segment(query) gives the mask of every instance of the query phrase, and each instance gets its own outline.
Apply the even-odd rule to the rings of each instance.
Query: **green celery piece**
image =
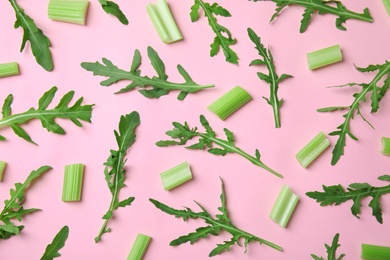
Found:
[[[307,58],[310,71],[311,70],[312,70],[326,66],[335,63],[342,61],[342,55],[340,47],[340,45],[335,45],[333,46],[332,46],[315,51],[311,52],[307,54]]]
[[[61,256],[59,252],[58,251],[62,248],[63,248],[68,237],[69,232],[69,228],[68,226],[64,226],[56,235],[53,240],[52,243],[47,246],[43,256],[42,256],[40,260],[51,260],[54,258],[60,257]]]
[[[119,6],[115,2],[111,1],[103,0],[99,0],[99,2],[101,5],[104,11],[108,14],[110,14],[116,17],[122,24],[127,25],[128,25],[128,20],[124,13],[121,10]]]
[[[37,27],[33,19],[27,15],[21,7],[17,4],[16,0],[9,0],[15,12],[16,16],[16,21],[14,25],[15,29],[21,27],[23,30],[23,37],[21,46],[20,51],[24,49],[26,42],[29,41],[30,43],[32,52],[36,59],[37,63],[43,67],[47,71],[52,71],[53,67],[53,64],[49,47],[50,47],[50,41],[46,35],[44,35],[41,29]]]
[[[53,168],[49,166],[42,166],[36,170],[32,171],[24,182],[25,183],[15,183],[15,189],[10,189],[10,199],[4,201],[4,207],[0,214],[0,220],[3,224],[0,227],[0,239],[6,239],[12,237],[10,236],[18,235],[25,226],[17,226],[10,220],[15,219],[21,221],[23,216],[40,210],[36,208],[24,209],[22,205],[24,201],[26,192],[28,187],[38,178],[43,174]]]
[[[89,5],[89,0],[50,0],[48,8],[48,17],[53,20],[67,22],[76,24],[85,25],[86,23],[86,17]]]
[[[105,166],[104,175],[112,196],[111,202],[108,210],[103,217],[104,223],[99,233],[95,238],[95,242],[99,242],[103,234],[111,231],[111,228],[107,228],[107,224],[114,214],[114,211],[121,207],[130,206],[135,198],[131,197],[121,201],[119,201],[119,193],[122,187],[124,187],[125,175],[125,171],[124,166],[125,166],[127,150],[133,145],[136,139],[135,131],[140,122],[140,117],[138,112],[134,111],[129,114],[122,115],[119,124],[119,132],[114,129],[114,132],[118,146],[118,150],[111,150],[110,155],[104,164]]]
[[[346,139],[347,135],[354,140],[359,140],[350,132],[350,121],[354,118],[355,112],[362,117],[364,121],[368,122],[361,113],[360,108],[360,102],[366,102],[366,97],[369,92],[371,95],[371,113],[374,113],[378,111],[380,102],[390,86],[390,62],[386,60],[384,64],[370,65],[365,68],[356,67],[357,70],[361,72],[372,72],[377,71],[376,75],[370,83],[349,83],[338,87],[351,86],[362,86],[362,91],[353,95],[355,99],[349,107],[332,107],[319,109],[318,112],[330,112],[332,111],[348,109],[347,113],[343,115],[344,119],[343,123],[337,127],[338,130],[330,133],[331,136],[339,136],[335,146],[332,152],[332,157],[331,164],[334,165],[338,162],[340,158],[344,153],[344,148],[346,144]],[[384,80],[382,84],[382,79]]]
[[[215,85],[199,85],[195,83],[181,65],[177,65],[177,69],[184,79],[186,83],[175,83],[167,81],[168,77],[165,72],[165,65],[153,48],[149,46],[147,49],[149,58],[153,67],[158,75],[158,77],[154,76],[153,77],[141,76],[141,71],[139,67],[141,64],[141,57],[140,52],[136,49],[134,53],[133,59],[130,71],[127,71],[120,69],[109,60],[105,58],[102,59],[103,63],[95,62],[96,63],[85,62],[81,63],[81,66],[88,71],[93,72],[93,75],[96,75],[108,77],[108,79],[101,82],[100,85],[105,86],[109,86],[121,80],[130,80],[133,82],[123,88],[117,93],[121,93],[131,91],[137,87],[142,88],[139,92],[147,98],[158,98],[161,96],[166,95],[172,90],[180,90],[178,97],[179,100],[183,100],[189,93],[193,93],[206,88],[211,88]]]
[[[150,243],[151,239],[151,237],[140,233],[137,236],[135,241],[127,258],[127,260],[142,260],[145,253]]]
[[[0,78],[14,75],[18,75],[19,74],[19,70],[18,63],[16,62],[8,62],[10,63],[6,63],[0,64]]]
[[[390,185],[379,187],[374,187],[367,183],[351,183],[346,191],[341,185],[326,186],[322,185],[324,192],[317,191],[311,192],[307,192],[306,195],[311,198],[316,200],[316,202],[320,203],[320,206],[333,205],[339,205],[347,201],[352,200],[353,202],[351,209],[352,214],[358,218],[361,210],[362,205],[360,202],[363,198],[368,197],[372,197],[372,200],[370,201],[368,206],[372,208],[372,214],[376,219],[379,223],[383,224],[382,213],[379,200],[382,195],[390,192]],[[383,175],[378,178],[379,180],[386,181],[390,182],[390,175]]]
[[[190,15],[192,23],[199,19],[199,9],[202,8],[204,12],[205,17],[207,17],[209,24],[216,36],[215,37],[213,42],[210,46],[211,48],[210,52],[210,56],[213,57],[218,54],[220,48],[222,48],[226,61],[234,64],[238,64],[238,57],[236,53],[229,46],[234,45],[237,41],[234,37],[233,39],[231,32],[225,27],[218,24],[215,16],[219,15],[223,17],[231,17],[230,12],[221,6],[217,3],[210,4],[201,0],[194,0],[194,4],[192,5]]]
[[[307,144],[296,154],[296,157],[298,161],[301,165],[302,167],[307,168],[324,150],[330,146],[330,142],[327,138],[323,132],[321,132],[318,134]]]
[[[178,145],[185,145],[187,141],[193,139],[191,138],[199,137],[198,143],[185,147],[189,149],[202,150],[207,149],[208,152],[215,155],[220,155],[224,156],[229,153],[236,153],[240,155],[248,160],[254,164],[268,171],[278,177],[283,179],[283,176],[267,166],[260,160],[260,152],[256,149],[255,153],[255,157],[250,155],[239,148],[235,146],[235,138],[233,133],[229,129],[224,128],[224,130],[227,140],[220,139],[216,137],[216,134],[209,124],[206,118],[202,115],[200,115],[200,121],[202,125],[206,131],[206,133],[198,132],[196,127],[191,129],[190,129],[186,121],[183,125],[177,122],[173,122],[174,129],[165,133],[173,139],[179,139],[177,140],[162,140],[157,142],[156,145],[162,147]],[[212,144],[219,146],[221,148],[213,148]]]
[[[390,138],[384,137],[381,138],[382,146],[382,154],[386,155],[390,155]]]
[[[340,256],[336,258],[336,253],[337,249],[340,245],[339,243],[338,245],[339,236],[338,232],[333,238],[331,246],[330,246],[326,244],[325,245],[327,252],[328,255],[327,260],[342,260],[343,257],[344,259],[345,254],[341,254]],[[326,260],[322,257],[319,257],[313,254],[310,255],[316,260]]]
[[[245,253],[247,250],[247,245],[251,242],[257,242],[271,247],[282,252],[283,249],[279,246],[271,242],[258,237],[239,229],[233,225],[228,215],[228,210],[226,206],[226,198],[223,181],[221,180],[222,192],[220,197],[222,205],[217,209],[222,213],[212,217],[205,208],[195,201],[196,204],[201,208],[202,212],[195,212],[186,206],[184,211],[172,208],[154,199],[149,199],[157,208],[166,213],[174,216],[177,218],[181,218],[185,221],[188,219],[195,219],[199,218],[204,220],[208,225],[203,227],[197,228],[195,232],[180,237],[170,242],[170,246],[177,246],[189,242],[192,244],[196,242],[201,238],[205,238],[209,235],[218,236],[223,229],[232,235],[231,241],[226,241],[222,244],[217,244],[217,247],[210,252],[209,257],[220,254],[225,251],[229,251],[231,246],[235,244],[241,246],[240,240],[244,239]]]
[[[4,174],[7,164],[5,161],[0,161],[0,182],[4,181],[3,180]]]
[[[279,83],[285,79],[293,76],[287,74],[283,74],[280,76],[277,75],[272,53],[269,46],[267,50],[262,43],[259,36],[250,28],[247,29],[250,40],[255,44],[255,48],[258,52],[262,59],[256,59],[251,62],[250,65],[266,65],[268,70],[268,75],[261,72],[257,73],[258,77],[270,85],[270,97],[268,98],[263,97],[267,102],[273,109],[275,125],[276,129],[281,127],[280,116],[280,108],[283,102],[283,99],[279,100],[278,95]]]
[[[272,210],[270,214],[270,218],[281,226],[285,228],[286,227],[295,208],[299,200],[299,197],[291,191],[291,190],[287,185],[283,185],[283,186],[274,205]]]
[[[361,258],[365,260],[389,260],[390,258],[390,246],[383,246],[368,244],[361,244]]]
[[[304,13],[301,22],[300,31],[301,33],[305,32],[311,22],[312,16],[317,11],[320,15],[325,14],[331,14],[337,16],[336,23],[336,27],[341,30],[347,30],[343,25],[348,19],[355,19],[371,23],[373,19],[370,14],[368,8],[364,8],[363,13],[357,13],[349,10],[345,7],[341,1],[314,0],[271,0],[276,3],[276,8],[275,12],[269,21],[271,22],[281,13],[284,8],[290,5],[299,5],[305,7]]]
[[[390,0],[382,0],[384,7],[385,5],[386,10],[390,17]]]
[[[155,4],[148,3],[146,8],[149,16],[151,19],[162,41],[167,44],[179,41],[183,39],[182,35],[173,17],[166,0],[157,0]]]
[[[192,175],[188,162],[184,162],[160,174],[161,179],[163,184],[164,190],[167,191],[172,189],[192,179]]]
[[[35,143],[27,133],[20,125],[25,123],[33,119],[38,119],[42,122],[42,127],[47,129],[50,132],[57,134],[65,134],[65,130],[55,122],[55,118],[69,119],[77,126],[82,127],[82,124],[79,120],[91,122],[92,105],[80,105],[83,101],[83,97],[79,98],[74,104],[73,106],[68,107],[68,106],[74,95],[74,91],[70,91],[64,95],[55,108],[51,109],[46,109],[53,99],[57,91],[57,87],[52,87],[51,89],[44,93],[42,97],[39,99],[38,108],[31,108],[25,112],[17,114],[11,114],[11,105],[14,97],[10,94],[4,101],[2,109],[2,119],[0,119],[0,129],[5,127],[10,126],[17,135],[29,142],[35,144]],[[4,136],[0,136],[0,140],[5,140]]]
[[[65,166],[64,175],[63,185],[62,196],[62,201],[66,202],[75,201],[80,201],[81,199],[82,188],[83,184],[84,168],[84,164],[78,163],[76,164],[70,164]]]

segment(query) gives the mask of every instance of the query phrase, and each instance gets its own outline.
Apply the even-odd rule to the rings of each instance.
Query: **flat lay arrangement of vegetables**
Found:
[[[11,0],[0,2],[0,158],[0,199],[4,202],[0,212],[0,260],[45,259],[191,259],[271,259],[390,260],[390,122],[390,98],[387,93],[390,86],[390,2],[386,0],[248,0],[242,1],[212,0],[158,0],[130,2],[121,0],[50,0],[34,2]]]

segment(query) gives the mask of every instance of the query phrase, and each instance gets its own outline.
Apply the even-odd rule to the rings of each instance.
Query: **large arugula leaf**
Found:
[[[340,256],[336,258],[336,253],[337,249],[340,245],[339,243],[338,245],[339,236],[338,232],[333,238],[331,246],[330,246],[326,244],[325,245],[327,252],[328,255],[327,260],[342,260],[342,259],[345,255],[346,254],[341,254]],[[316,260],[326,260],[322,257],[319,257],[313,254],[310,255]]]
[[[59,252],[58,251],[62,248],[63,248],[68,237],[69,232],[69,228],[68,226],[64,226],[56,235],[53,240],[52,243],[47,246],[43,256],[42,256],[40,260],[51,260],[60,256],[61,256]]]
[[[104,11],[108,14],[110,14],[116,17],[122,24],[126,25],[128,24],[128,20],[124,13],[121,10],[119,6],[119,5],[112,1],[103,0],[99,0],[99,2],[101,5]]]

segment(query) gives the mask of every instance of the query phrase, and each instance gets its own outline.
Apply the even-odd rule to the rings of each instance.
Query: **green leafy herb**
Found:
[[[101,5],[104,11],[108,14],[110,14],[116,17],[122,24],[126,25],[128,24],[128,20],[125,15],[121,10],[119,6],[115,2],[111,1],[103,0],[99,0],[99,2]]]
[[[178,96],[178,100],[182,100],[190,93],[196,92],[205,88],[210,88],[215,86],[213,85],[199,85],[195,83],[181,65],[177,65],[177,69],[184,79],[186,83],[175,83],[167,81],[168,77],[165,72],[165,65],[153,48],[149,47],[147,49],[150,61],[158,76],[149,77],[147,76],[141,76],[141,71],[139,67],[141,64],[141,57],[140,52],[136,49],[134,53],[133,59],[130,71],[127,71],[120,69],[109,60],[105,58],[102,59],[103,64],[97,62],[93,63],[85,62],[81,63],[81,66],[88,71],[92,71],[94,75],[104,76],[109,78],[99,83],[103,86],[109,86],[121,80],[130,80],[133,82],[122,89],[118,93],[128,92],[138,87],[142,88],[139,92],[146,97],[151,98],[158,98],[161,96],[166,95],[172,90],[181,90]]]
[[[330,112],[340,110],[348,110],[348,112],[342,116],[345,118],[343,123],[337,127],[338,130],[330,133],[331,136],[339,136],[335,146],[332,152],[332,159],[331,164],[334,165],[338,162],[340,158],[344,153],[344,148],[346,144],[346,139],[347,135],[354,140],[359,140],[350,132],[350,122],[356,114],[361,116],[363,120],[372,126],[363,116],[360,110],[360,102],[366,102],[368,92],[371,94],[371,113],[374,113],[378,111],[380,102],[390,86],[390,62],[386,60],[384,64],[376,65],[370,65],[365,68],[355,68],[359,71],[364,72],[372,72],[377,71],[376,75],[370,83],[349,83],[338,87],[351,86],[361,86],[362,90],[359,92],[354,94],[353,97],[355,98],[351,105],[347,107],[343,106],[339,107],[330,107],[317,110],[319,112]]]
[[[55,122],[55,118],[69,119],[76,125],[80,127],[83,125],[79,120],[91,122],[92,105],[80,105],[83,101],[83,97],[79,98],[74,104],[73,106],[68,106],[74,95],[74,91],[70,91],[64,95],[56,107],[52,109],[46,109],[53,99],[57,90],[57,87],[52,87],[51,89],[44,93],[42,97],[39,99],[38,108],[31,108],[25,112],[17,114],[11,114],[11,105],[14,97],[10,94],[4,101],[2,109],[2,118],[0,121],[0,129],[5,127],[10,126],[15,133],[20,137],[31,143],[36,144],[27,133],[20,125],[25,123],[30,120],[34,119],[38,119],[42,122],[42,127],[47,129],[50,132],[58,134],[65,134],[65,130]],[[5,137],[0,135],[0,140],[5,140]]]
[[[19,234],[24,227],[23,225],[18,226],[14,224],[11,220],[15,219],[20,222],[25,215],[41,210],[36,208],[24,209],[22,205],[25,199],[25,194],[27,189],[34,180],[40,177],[44,173],[52,168],[49,166],[43,166],[38,169],[34,171],[32,171],[24,182],[25,183],[15,183],[15,189],[10,189],[10,199],[4,201],[4,207],[0,214],[0,220],[3,224],[0,225],[0,239],[6,239]]]
[[[140,123],[140,117],[138,112],[134,111],[129,114],[121,116],[119,124],[119,132],[114,129],[114,132],[118,146],[118,150],[111,150],[110,155],[104,164],[105,166],[104,175],[112,196],[111,202],[107,213],[103,217],[104,223],[98,235],[95,239],[95,242],[99,242],[103,234],[111,231],[111,229],[106,227],[109,221],[113,216],[114,211],[121,207],[125,207],[131,205],[135,198],[134,197],[130,197],[119,202],[119,193],[122,187],[124,187],[125,175],[125,171],[124,166],[126,161],[125,157],[128,149],[133,145],[136,139],[135,130]]]
[[[363,198],[368,197],[372,197],[372,199],[369,203],[368,206],[372,208],[372,214],[376,219],[379,223],[383,224],[382,213],[379,200],[382,195],[390,192],[390,185],[385,186],[381,187],[374,187],[367,183],[351,183],[346,191],[341,185],[326,186],[322,185],[324,192],[313,191],[315,192],[307,192],[306,195],[320,203],[320,206],[332,205],[333,204],[337,206],[347,201],[352,200],[353,202],[351,209],[352,214],[358,218],[361,211],[362,204],[360,202]],[[386,181],[390,182],[390,175],[383,175],[378,178],[379,180]]]
[[[250,28],[247,29],[250,40],[255,44],[255,48],[263,59],[256,59],[251,62],[250,65],[266,65],[268,70],[268,75],[261,72],[257,73],[258,77],[270,85],[270,99],[263,97],[267,102],[273,109],[275,125],[276,129],[281,127],[280,116],[280,108],[283,102],[283,99],[279,100],[278,93],[279,83],[285,79],[293,76],[287,74],[283,74],[279,77],[276,72],[272,53],[269,48],[267,50],[261,42],[260,37]]]
[[[52,243],[47,246],[43,256],[42,256],[40,260],[51,260],[60,256],[61,256],[59,252],[58,251],[62,248],[63,248],[68,237],[69,231],[69,230],[68,226],[64,226],[56,235],[53,240]]]
[[[174,139],[179,139],[177,140],[171,140],[159,141],[155,144],[161,147],[179,145],[185,145],[187,141],[193,139],[191,138],[199,137],[198,143],[185,147],[189,149],[202,150],[207,149],[208,152],[215,155],[220,155],[224,156],[229,153],[236,153],[240,155],[248,160],[254,164],[270,172],[278,177],[283,178],[283,176],[267,166],[260,160],[260,153],[257,148],[255,152],[255,157],[250,155],[239,148],[235,146],[235,138],[233,132],[225,128],[224,130],[227,140],[220,139],[216,137],[216,133],[211,127],[205,117],[202,114],[200,117],[200,122],[207,132],[203,133],[197,131],[197,127],[191,129],[186,121],[183,125],[177,122],[173,122],[174,129],[166,132],[166,134]],[[221,148],[216,148],[212,147],[213,144],[218,146]]]
[[[334,237],[332,243],[332,245],[330,246],[326,244],[325,245],[327,252],[328,255],[327,260],[342,260],[342,259],[345,255],[346,254],[341,254],[337,259],[336,257],[336,253],[337,249],[340,245],[339,243],[338,245],[339,234],[337,233]],[[316,260],[326,260],[322,257],[319,257],[313,254],[310,255]]]
[[[217,15],[225,17],[232,17],[229,11],[225,9],[217,3],[210,4],[201,0],[194,0],[194,4],[192,5],[190,15],[192,23],[193,22],[197,21],[199,17],[199,9],[202,8],[206,17],[207,17],[209,24],[213,31],[216,35],[213,42],[210,46],[211,47],[210,54],[211,57],[215,56],[219,51],[221,47],[227,61],[234,64],[238,64],[238,59],[237,55],[230,47],[230,45],[234,45],[237,41],[234,37],[233,39],[231,32],[225,27],[218,24],[215,16]]]
[[[201,238],[205,238],[209,235],[218,236],[222,230],[229,232],[232,236],[231,240],[226,241],[222,244],[217,244],[217,247],[210,252],[209,257],[220,254],[225,251],[229,251],[231,246],[235,244],[241,246],[240,240],[244,238],[245,253],[247,249],[247,245],[251,242],[257,242],[260,244],[264,244],[282,252],[281,247],[273,243],[258,237],[239,229],[233,225],[228,215],[228,210],[226,206],[226,198],[223,181],[221,179],[222,185],[222,193],[220,197],[222,205],[218,209],[221,214],[218,214],[213,218],[204,207],[197,202],[194,202],[201,208],[202,212],[195,212],[185,206],[185,210],[181,210],[175,209],[153,199],[149,199],[157,208],[166,213],[174,216],[177,218],[181,218],[185,221],[188,219],[195,219],[199,218],[204,220],[208,225],[196,229],[196,231],[180,237],[170,242],[170,246],[177,246],[189,242],[192,244],[196,242]]]

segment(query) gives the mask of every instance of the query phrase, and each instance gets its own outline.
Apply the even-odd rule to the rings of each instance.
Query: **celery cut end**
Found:
[[[7,166],[7,163],[4,161],[0,161],[0,182],[4,181],[3,180],[3,178],[6,166]]]
[[[390,260],[390,247],[388,246],[383,246],[368,244],[361,244],[361,258],[365,260]]]
[[[289,187],[286,185],[284,185],[281,190],[277,199],[270,214],[270,218],[284,228],[286,227],[295,208],[299,200],[299,197],[291,191]]]
[[[0,64],[0,78],[3,77],[11,76],[15,75],[19,75],[20,74],[19,71],[18,63],[16,62],[8,62],[10,63],[6,63]]]
[[[382,146],[382,151],[381,149],[382,154],[389,156],[390,156],[390,138],[384,137],[381,138]]]
[[[50,0],[48,8],[48,17],[52,20],[84,25],[86,24],[86,18],[89,5],[89,0]]]
[[[323,152],[326,148],[330,146],[330,142],[327,138],[323,132],[321,132],[316,136],[306,145],[296,154],[296,157],[298,161],[301,165],[302,167],[306,168]]]
[[[82,190],[83,182],[84,168],[84,164],[79,163],[77,164],[73,164],[67,165],[65,166],[64,175],[63,187],[62,196],[62,201],[65,202],[80,201],[81,199]]]
[[[192,175],[188,162],[184,162],[160,174],[160,175],[165,192],[166,191],[170,190],[192,179]]]
[[[342,61],[342,55],[340,47],[340,45],[335,45],[329,47],[318,50],[307,54],[307,58],[310,71],[319,68],[338,62]]]
[[[127,260],[142,260],[145,253],[148,247],[151,240],[151,237],[140,233],[137,236],[135,241],[127,258]]]

